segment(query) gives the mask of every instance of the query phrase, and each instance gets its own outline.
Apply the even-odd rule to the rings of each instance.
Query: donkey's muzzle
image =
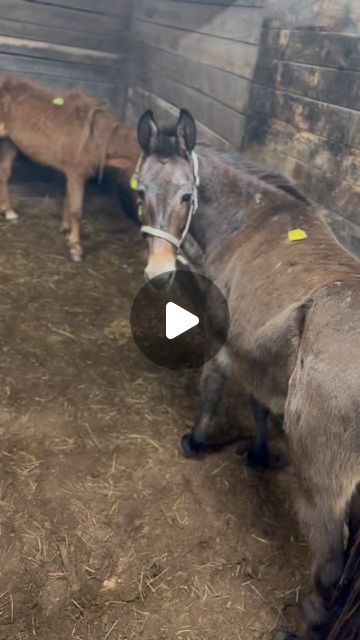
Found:
[[[160,292],[164,291],[168,291],[173,283],[175,275],[175,271],[168,271],[160,274],[152,278],[150,278],[145,269],[144,275],[145,273],[145,281],[156,291]]]

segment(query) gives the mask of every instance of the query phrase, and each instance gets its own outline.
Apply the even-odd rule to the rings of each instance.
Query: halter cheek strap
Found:
[[[198,158],[194,151],[190,155],[193,172],[195,185],[185,227],[180,238],[178,238],[172,234],[157,227],[146,225],[141,225],[141,231],[144,235],[148,235],[166,240],[173,245],[179,250],[188,233],[192,219],[198,208],[198,188],[200,183],[199,176],[199,167]],[[143,155],[141,155],[138,161],[133,175],[130,181],[131,187],[136,190],[138,187],[138,177],[143,159]],[[142,203],[138,201],[138,216],[141,221],[142,218]]]

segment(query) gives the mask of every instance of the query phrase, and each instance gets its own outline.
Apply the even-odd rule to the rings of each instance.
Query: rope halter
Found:
[[[172,234],[157,227],[148,225],[141,225],[141,231],[143,234],[163,239],[175,246],[177,250],[179,250],[187,235],[191,224],[192,219],[198,208],[198,189],[200,184],[199,173],[199,164],[197,154],[193,151],[190,156],[194,179],[194,187],[192,195],[191,202],[185,226],[180,238],[178,238]],[[138,179],[143,159],[143,153],[138,160],[133,176],[130,181],[131,189],[138,190]],[[141,221],[142,218],[142,204],[140,200],[138,203],[138,216]]]

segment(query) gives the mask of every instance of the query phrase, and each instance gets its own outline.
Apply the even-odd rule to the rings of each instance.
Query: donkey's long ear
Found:
[[[139,144],[144,153],[148,155],[154,150],[156,142],[159,129],[154,118],[152,110],[148,109],[148,110],[144,112],[139,121],[137,131]]]
[[[195,121],[193,117],[189,111],[185,109],[181,109],[178,121],[176,125],[176,140],[179,153],[182,155],[190,154],[194,148],[196,143],[196,126]]]

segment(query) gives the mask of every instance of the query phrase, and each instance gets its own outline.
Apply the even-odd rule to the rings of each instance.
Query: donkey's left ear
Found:
[[[196,125],[195,121],[193,117],[189,111],[185,109],[181,109],[178,121],[176,125],[176,139],[179,152],[182,155],[190,154],[194,148],[196,144]]]
[[[153,152],[155,147],[159,129],[155,120],[152,110],[148,109],[148,110],[144,112],[140,119],[138,123],[137,131],[138,139],[139,144],[144,153],[148,155]]]

